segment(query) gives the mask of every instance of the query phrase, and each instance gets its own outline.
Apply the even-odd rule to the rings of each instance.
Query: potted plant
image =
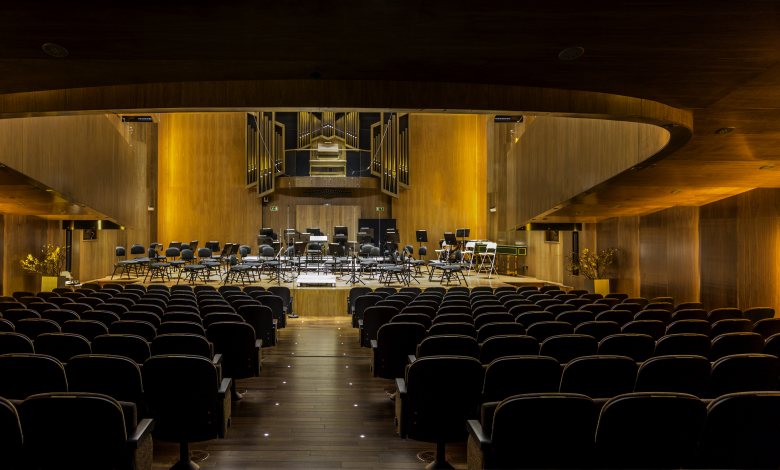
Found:
[[[573,256],[568,258],[569,264],[569,272],[576,275],[581,274],[590,280],[593,280],[594,288],[594,292],[604,295],[609,294],[609,272],[610,268],[614,263],[617,257],[618,248],[609,248],[597,251],[592,251],[586,248],[580,252],[578,257]]]
[[[65,267],[65,248],[51,244],[47,244],[42,247],[38,255],[29,254],[19,262],[24,271],[41,275],[41,281],[40,292],[51,291],[60,285],[61,278],[64,286],[64,277],[59,276]]]

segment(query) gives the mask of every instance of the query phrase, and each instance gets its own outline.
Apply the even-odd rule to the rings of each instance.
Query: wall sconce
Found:
[[[489,210],[490,213],[493,213],[497,212],[497,207],[493,206],[494,207],[490,207]]]

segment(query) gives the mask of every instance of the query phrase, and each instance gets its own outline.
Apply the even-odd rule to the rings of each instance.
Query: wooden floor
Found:
[[[278,346],[265,350],[261,377],[238,381],[239,389],[246,389],[245,399],[233,404],[232,424],[226,438],[192,445],[196,455],[201,451],[209,452],[208,458],[200,463],[202,469],[238,470],[271,469],[422,469],[426,465],[416,457],[419,451],[434,451],[434,444],[401,439],[394,432],[394,406],[385,391],[393,387],[393,381],[374,378],[369,370],[370,350],[359,347],[357,330],[351,328],[350,318],[346,316],[290,319],[287,328],[280,330]],[[157,441],[155,445],[154,469],[168,469],[176,460],[179,446]],[[465,444],[449,444],[447,448],[448,460],[458,469],[466,468]]]

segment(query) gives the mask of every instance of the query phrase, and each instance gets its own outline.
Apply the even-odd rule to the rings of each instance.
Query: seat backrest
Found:
[[[592,336],[579,334],[564,334],[551,336],[542,341],[540,345],[539,355],[553,357],[560,363],[564,364],[577,357],[593,355],[597,353],[598,343]]]
[[[675,334],[669,334],[662,337],[657,341],[654,354],[658,356],[663,355],[696,355],[708,357],[710,346],[710,340],[707,335],[692,333],[677,333]]]
[[[536,338],[526,335],[508,334],[506,335],[492,336],[484,341],[480,346],[480,361],[484,364],[488,364],[494,360],[504,356],[527,355],[537,355],[539,350],[539,344]]]
[[[706,357],[694,355],[665,355],[651,358],[642,363],[637,373],[637,378],[634,390],[638,392],[676,392],[692,394],[698,397],[704,398],[707,392],[710,374],[710,364]]]
[[[628,468],[640,463],[648,468],[673,468],[690,467],[695,461],[698,439],[706,418],[707,413],[705,404],[695,396],[680,393],[658,392],[645,392],[625,394],[608,400],[601,411],[596,432],[597,460],[601,466],[609,468]]]
[[[780,377],[780,359],[772,355],[760,354],[736,354],[720,358],[712,364],[709,391],[709,397],[715,397],[729,393],[747,391],[778,390],[778,377]]]
[[[206,334],[205,329],[199,321],[164,321],[158,330],[158,335],[165,334],[179,333],[192,334],[197,334],[203,336]]]
[[[590,311],[597,314],[611,309],[611,305],[608,303],[596,303],[594,300],[594,303],[587,304],[580,307],[581,310],[585,310]],[[602,300],[601,298],[597,300]]]
[[[595,321],[611,321],[617,323],[621,327],[634,319],[635,314],[628,310],[614,309],[609,309],[596,313]]]
[[[474,324],[474,318],[470,314],[464,313],[438,313],[433,319],[433,324],[444,323],[451,323],[453,322]]]
[[[561,321],[566,322],[570,324],[574,327],[578,326],[578,325],[587,321],[595,321],[595,314],[586,310],[577,310],[576,307],[566,311],[557,314],[555,318],[556,321]],[[550,307],[549,307],[545,310],[550,311]]]
[[[620,333],[620,326],[617,322],[601,320],[597,320],[595,321],[589,321],[579,324],[575,329],[575,333],[593,336],[598,341],[600,341],[607,336]]]
[[[623,333],[612,335],[606,337],[599,342],[598,349],[598,354],[605,355],[618,355],[630,357],[637,362],[641,362],[653,356],[655,347],[655,340],[650,336],[641,334]]]
[[[685,320],[707,320],[707,311],[702,308],[686,308],[676,310],[672,315],[672,321]]]
[[[504,322],[509,322],[514,323],[514,317],[508,313],[503,313],[498,312],[494,313],[484,313],[477,316],[473,319],[475,328],[479,330],[483,326],[489,323]]]
[[[116,313],[105,310],[90,310],[80,314],[80,318],[83,320],[90,320],[97,321],[103,324],[107,327],[112,323],[121,319]]]
[[[428,336],[420,342],[417,348],[417,358],[424,357],[446,355],[454,355],[478,358],[480,353],[480,348],[474,337],[454,334],[431,335],[430,331]]]
[[[571,324],[565,322],[555,321],[545,321],[543,322],[538,322],[526,327],[528,335],[536,338],[541,342],[551,336],[569,334],[574,333],[574,329]]]
[[[753,324],[762,319],[767,319],[775,317],[775,309],[771,307],[753,307],[747,309],[743,311],[743,318],[750,320]]]
[[[470,336],[476,340],[477,332],[473,325],[474,324],[463,322],[449,322],[435,323],[435,319],[428,331],[428,335],[459,335]]]
[[[143,364],[151,355],[150,346],[146,339],[137,335],[125,334],[109,334],[98,336],[94,338],[91,344],[93,353],[98,354],[118,355],[129,358],[138,364]]]
[[[743,332],[747,332],[751,331],[752,324],[749,320],[741,318],[731,318],[727,319],[724,319],[711,323],[710,336],[713,338],[726,333]]]
[[[409,366],[406,376],[407,396],[407,408],[410,413],[407,420],[408,438],[430,442],[445,442],[464,439],[466,434],[465,420],[476,418],[480,401],[484,374],[482,364],[474,357],[452,356],[421,357]]]
[[[481,344],[489,338],[493,336],[506,335],[525,335],[526,331],[522,325],[511,321],[505,321],[503,322],[500,321],[496,322],[483,324],[477,331],[477,341]]]
[[[173,442],[210,440],[217,437],[219,433],[218,392],[219,383],[216,367],[208,359],[198,356],[174,355],[153,356],[145,363],[142,371],[145,394],[151,415],[155,420],[155,434],[159,439]],[[186,390],[188,393],[175,393],[176,390]]]
[[[212,346],[205,337],[197,334],[173,333],[157,335],[150,344],[152,356],[171,354],[181,354],[205,357],[211,359],[213,355]]]
[[[256,338],[262,340],[264,346],[271,346],[275,344],[275,330],[273,313],[270,307],[258,304],[259,305],[245,305],[238,308],[238,313],[243,319],[247,323],[252,326],[255,331]]]
[[[780,393],[756,391],[727,394],[714,399],[707,407],[707,416],[700,444],[701,460],[701,468],[777,468],[780,464],[780,454],[776,450],[776,444],[780,438],[780,429],[777,425],[780,420]]]
[[[403,377],[408,360],[408,356],[416,353],[417,344],[426,336],[426,330],[422,324],[409,322],[391,322],[381,326],[377,333],[377,348],[374,352],[374,375],[381,378],[393,379],[397,377]]]
[[[707,320],[699,319],[682,319],[671,322],[666,329],[666,335],[682,333],[690,333],[701,334],[709,336],[711,324]]]
[[[739,354],[760,353],[764,347],[764,340],[762,336],[756,333],[748,332],[737,332],[723,334],[716,337],[711,340],[711,345],[708,358],[713,362],[728,355]]]
[[[108,331],[112,334],[125,334],[134,335],[142,337],[147,341],[151,341],[156,335],[156,329],[154,325],[146,321],[130,320],[121,320],[111,324]]]
[[[61,332],[59,325],[55,322],[51,320],[38,318],[27,318],[15,322],[16,332],[21,333],[33,340],[39,335],[45,333],[57,333]]]
[[[672,312],[666,309],[645,309],[635,313],[634,320],[657,320],[663,322],[665,325],[670,323],[672,318]]]
[[[46,354],[56,358],[64,363],[68,362],[72,356],[83,354],[91,354],[91,349],[90,342],[84,337],[78,334],[70,333],[45,333],[35,337],[34,344],[36,352],[40,354]]]
[[[65,367],[68,379],[69,391],[76,392],[88,392],[105,394],[117,400],[135,403],[140,411],[144,410],[143,389],[141,369],[137,363],[129,358],[121,356],[100,354],[86,354],[72,357]]]
[[[92,470],[112,468],[122,468],[129,463],[127,448],[127,435],[122,407],[116,400],[104,395],[85,393],[45,393],[28,398],[18,408],[24,436],[24,444],[30,460],[36,468],[80,468]]]
[[[529,393],[557,392],[560,383],[561,369],[559,362],[552,357],[533,355],[522,356],[518,355],[501,357],[494,360],[487,365],[483,387],[482,398],[483,402],[500,401],[514,395]]]
[[[7,399],[0,397],[0,450],[3,456],[3,463],[13,470],[21,467],[23,459],[23,435],[18,413],[16,407]]]
[[[409,322],[418,323],[422,325],[426,330],[430,327],[432,323],[431,319],[427,314],[423,313],[400,313],[393,316],[390,321],[392,323],[403,322],[407,323]]]
[[[37,393],[54,392],[63,392],[68,390],[68,386],[64,368],[61,362],[55,358],[47,355],[15,353],[0,356],[0,396],[10,399],[24,399]]]
[[[563,371],[559,391],[569,393],[580,393],[593,398],[609,398],[633,391],[636,376],[637,366],[634,360],[625,356],[612,356],[598,355],[581,357],[574,359],[567,364]]]
[[[254,377],[257,373],[257,352],[255,348],[256,335],[254,329],[248,323],[227,321],[228,322],[216,322],[209,325],[206,332],[208,340],[214,344],[214,352],[223,354],[223,375],[235,379]]]
[[[726,307],[724,308],[717,308],[710,311],[707,316],[709,321],[713,323],[720,320],[727,319],[735,319],[742,318],[742,312],[740,309],[732,307]]]
[[[666,326],[664,322],[657,320],[635,320],[626,324],[621,328],[621,332],[626,333],[632,333],[645,334],[651,336],[656,340],[665,334]]]
[[[20,333],[12,332],[0,332],[0,355],[12,353],[33,353],[34,349],[33,342],[26,336]]]
[[[766,339],[770,337],[775,334],[780,333],[780,318],[768,318],[764,319],[761,319],[753,323],[752,331],[760,334]]]
[[[592,399],[586,396],[572,393],[541,393],[515,396],[502,401],[495,410],[491,434],[494,463],[496,468],[588,468],[592,459],[593,443],[597,419],[597,409]],[[518,448],[518,443],[522,443],[522,447]]]

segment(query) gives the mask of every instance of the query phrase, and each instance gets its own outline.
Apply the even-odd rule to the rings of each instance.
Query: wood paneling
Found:
[[[340,205],[336,206],[330,205],[298,205],[296,208],[296,226],[300,232],[308,228],[320,228],[323,234],[328,236],[328,240],[332,243],[334,234],[333,226],[343,225],[348,227],[349,239],[356,240],[356,236],[358,228],[358,220],[361,216],[361,210],[360,206],[356,206]]]
[[[648,298],[659,296],[672,296],[676,302],[699,301],[699,246],[698,207],[675,207],[640,218],[639,236],[641,281],[641,295]]]
[[[346,304],[349,293],[349,288],[318,289],[310,288],[295,288],[292,292],[294,305],[293,306],[293,311],[303,317],[332,317],[345,315],[346,310]]]
[[[494,139],[511,141],[508,149],[504,146],[494,147],[495,151],[508,153],[505,157],[497,155],[494,169],[490,173],[492,177],[507,180],[496,184],[496,189],[505,187],[506,193],[496,192],[495,198],[499,211],[507,211],[506,225],[498,230],[505,230],[523,225],[553,208],[560,209],[562,204],[571,198],[649,158],[663,148],[669,142],[669,134],[665,129],[651,125],[628,122],[588,119],[580,119],[549,116],[526,116],[522,125],[490,123],[495,127],[493,135]]]
[[[197,239],[202,247],[208,240],[217,240],[222,243],[234,242],[256,246],[256,237],[261,225],[261,203],[255,192],[245,187],[244,161],[245,131],[245,113],[175,113],[161,115],[159,127],[158,184],[159,188],[157,209],[158,241],[166,245],[172,240],[186,242]]]
[[[60,223],[56,221],[49,221],[31,216],[4,215],[3,220],[2,260],[3,264],[3,295],[10,295],[16,291],[38,292],[40,288],[40,279],[38,275],[25,272],[20,268],[20,261],[29,253],[38,254],[43,246],[49,243],[64,246],[65,234],[60,228]]]
[[[481,239],[487,237],[486,160],[486,117],[481,115],[446,115],[412,114],[410,118],[410,188],[402,189],[398,198],[393,201],[393,215],[398,221],[398,229],[402,244],[415,244],[415,230],[424,229],[428,231],[428,246],[431,251],[445,231],[454,231],[462,227],[471,228],[471,239]]]
[[[559,243],[544,242],[545,231],[530,231],[527,236],[528,253],[526,260],[528,267],[527,275],[552,282],[560,283],[564,282],[566,256],[570,253],[571,243],[570,236],[568,239],[568,245],[565,245],[566,241],[564,236]]]
[[[780,189],[758,189],[741,195],[737,197],[738,210],[736,222],[737,238],[737,307],[744,308],[759,306],[780,307],[780,266],[778,262],[780,235]]]
[[[739,241],[737,233],[738,196],[729,198],[700,207],[700,227],[701,273],[701,301],[707,309],[729,306],[736,306],[738,302],[737,293],[738,261],[740,252],[738,246]]]

